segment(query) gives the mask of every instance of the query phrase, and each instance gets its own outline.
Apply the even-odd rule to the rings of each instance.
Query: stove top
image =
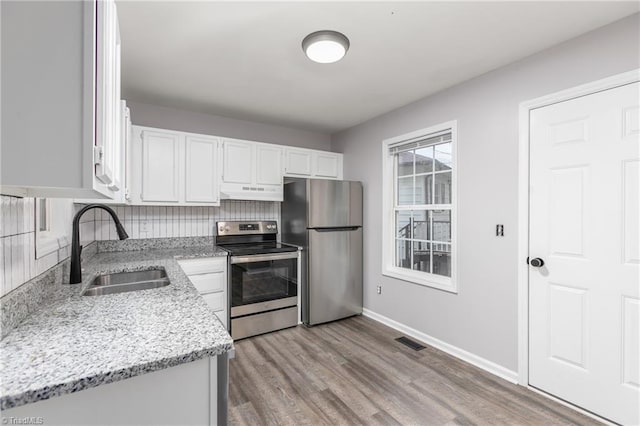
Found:
[[[299,249],[295,246],[277,242],[251,242],[253,243],[233,244],[229,244],[219,245],[220,248],[228,252],[233,256],[240,256],[260,254],[287,252],[293,252]]]

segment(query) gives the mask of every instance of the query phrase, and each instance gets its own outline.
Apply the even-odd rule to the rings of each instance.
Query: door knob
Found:
[[[540,258],[534,258],[529,261],[530,265],[537,268],[542,267],[544,264],[544,260]]]

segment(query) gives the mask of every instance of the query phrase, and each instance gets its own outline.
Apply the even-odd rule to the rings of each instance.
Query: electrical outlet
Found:
[[[501,237],[505,236],[504,235],[504,225],[500,224],[497,224],[496,227],[496,236]]]
[[[140,227],[139,231],[143,233],[145,233],[149,232],[148,222],[146,221],[141,221],[140,223]]]
[[[380,285],[376,287],[377,294],[381,294],[382,292],[382,285],[381,287]]]

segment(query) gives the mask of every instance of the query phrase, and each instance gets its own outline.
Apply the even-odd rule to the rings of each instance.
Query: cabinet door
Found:
[[[95,178],[115,192],[118,188],[116,164],[119,160],[120,112],[120,41],[115,2],[98,2],[98,25],[96,77],[96,135]]]
[[[218,201],[217,177],[217,151],[218,143],[217,139],[193,136],[186,136],[185,142],[186,164],[186,190],[185,201],[189,203],[193,202],[214,203]]]
[[[248,142],[224,140],[223,149],[223,181],[230,183],[252,184],[253,154],[253,148],[252,143]]]
[[[312,175],[312,152],[308,150],[287,149],[285,155],[285,175],[303,176],[307,177]]]
[[[256,171],[256,183],[259,185],[282,185],[282,150],[278,147],[260,144],[256,144],[256,160],[257,164]]]
[[[340,177],[340,154],[325,152],[313,152],[314,169],[315,167],[314,175],[318,177],[328,178],[332,178],[336,179]]]
[[[142,182],[141,201],[146,202],[179,202],[179,189],[180,173],[179,166],[180,142],[180,135],[172,132],[149,131],[145,130],[142,135]]]

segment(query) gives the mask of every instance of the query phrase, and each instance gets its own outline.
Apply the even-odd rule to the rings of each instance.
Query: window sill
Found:
[[[398,279],[419,285],[445,291],[456,294],[458,293],[457,286],[452,278],[438,276],[431,274],[417,272],[391,266],[387,266],[386,268],[383,268],[382,275]]]

